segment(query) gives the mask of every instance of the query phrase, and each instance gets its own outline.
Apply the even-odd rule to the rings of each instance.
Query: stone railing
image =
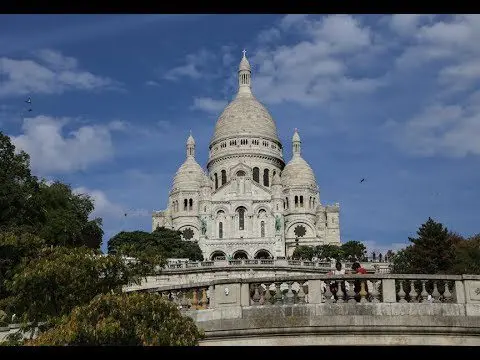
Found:
[[[270,306],[304,304],[362,304],[395,303],[402,304],[406,303],[439,304],[463,304],[468,303],[480,305],[480,276],[468,275],[427,275],[415,274],[410,275],[378,274],[354,275],[321,275],[312,275],[277,276],[269,278],[263,278],[215,280],[210,282],[187,285],[174,285],[154,287],[143,289],[130,288],[124,291],[141,291],[156,292],[178,304],[183,310],[222,307],[222,304],[235,304],[241,306]],[[480,309],[476,315],[480,315]]]
[[[326,261],[287,260],[285,259],[236,259],[234,260],[202,261],[200,262],[187,262],[171,263],[165,266],[164,271],[175,271],[183,269],[189,269],[193,268],[198,269],[206,269],[214,267],[216,268],[221,267],[250,267],[254,266],[285,267],[317,268],[325,270],[326,273],[334,268],[334,263]],[[388,266],[382,267],[380,272],[378,264],[373,265],[369,263],[365,263],[364,266],[368,272],[375,272],[388,273]],[[352,263],[344,263],[343,267],[347,269],[351,268]]]

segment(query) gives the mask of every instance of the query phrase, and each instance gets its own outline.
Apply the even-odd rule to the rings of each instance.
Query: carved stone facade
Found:
[[[319,189],[312,169],[301,155],[301,139],[296,129],[292,139],[293,153],[292,159],[285,165],[282,145],[278,137],[275,123],[268,111],[252,94],[250,65],[244,53],[238,72],[239,88],[236,98],[224,109],[217,122],[209,148],[209,156],[206,174],[195,159],[195,142],[191,134],[187,139],[187,158],[175,175],[166,210],[153,213],[152,220],[153,229],[163,226],[181,231],[185,240],[197,240],[207,260],[222,256],[234,258],[270,258],[291,256],[296,245],[340,244],[339,205],[323,206],[320,201]]]

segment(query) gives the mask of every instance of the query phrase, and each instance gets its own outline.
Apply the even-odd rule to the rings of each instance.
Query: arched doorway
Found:
[[[226,254],[222,251],[215,251],[211,254],[210,259],[214,261],[215,260],[225,260],[226,258]]]
[[[269,251],[262,249],[257,252],[254,257],[256,259],[273,259],[273,257],[270,253]]]
[[[241,250],[240,250],[236,252],[235,252],[233,256],[233,259],[237,260],[242,259],[248,259],[248,255],[245,251]]]

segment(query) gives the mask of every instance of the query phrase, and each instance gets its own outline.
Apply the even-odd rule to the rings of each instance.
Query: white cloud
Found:
[[[413,155],[428,156],[462,157],[469,154],[480,155],[480,143],[477,139],[480,135],[480,111],[478,92],[467,92],[478,88],[480,81],[480,66],[477,59],[480,54],[480,46],[477,40],[480,36],[480,17],[476,15],[456,15],[444,17],[441,21],[430,17],[428,23],[421,25],[417,20],[412,20],[410,31],[404,31],[403,36],[410,43],[396,61],[397,69],[404,73],[417,71],[420,73],[426,69],[433,74],[436,87],[430,98],[425,99],[426,103],[417,114],[407,119],[397,119],[386,123],[385,127],[388,131],[390,139],[402,150]]]
[[[100,163],[113,157],[114,151],[111,136],[111,131],[117,130],[124,130],[126,125],[120,121],[115,121],[105,126],[87,125],[65,134],[64,127],[72,121],[68,118],[55,118],[41,115],[33,118],[25,118],[22,127],[24,133],[18,136],[11,136],[12,141],[17,148],[26,151],[31,157],[32,169],[42,174],[69,172],[86,169],[89,165]]]
[[[284,16],[280,22],[280,27],[284,30],[288,30],[292,28],[293,27],[298,27],[307,22],[307,16],[309,15],[303,14],[289,14],[285,16]]]
[[[264,101],[272,103],[279,103],[285,101],[291,101],[306,105],[313,105],[349,96],[353,93],[361,94],[371,92],[384,85],[384,79],[355,77],[350,74],[349,70],[354,67],[355,63],[348,63],[348,59],[353,57],[360,53],[366,53],[377,50],[370,28],[364,26],[356,19],[347,15],[334,15],[310,19],[303,15],[288,15],[280,21],[280,29],[285,30],[295,29],[304,39],[290,45],[280,45],[266,49],[259,49],[251,60],[256,65],[258,70],[253,76],[252,83],[255,94]]]
[[[4,57],[0,58],[0,97],[31,94],[36,93],[47,94],[62,93],[68,90],[81,90],[120,89],[120,83],[106,77],[101,77],[80,69],[77,60],[73,58],[64,56],[60,53],[52,50],[42,50],[37,53],[40,62],[29,59],[13,59]]]
[[[480,36],[480,15],[458,15],[448,17],[442,21],[432,22],[416,28],[416,32],[411,32],[408,39],[412,42],[396,60],[397,65],[400,70],[411,70],[425,65],[429,66],[433,63],[437,63],[439,67],[438,74],[438,80],[441,85],[449,87],[448,92],[462,91],[468,88],[480,79],[480,68],[478,64],[478,57],[480,53],[480,46],[477,40]]]
[[[161,85],[157,82],[152,80],[149,80],[145,82],[145,85],[150,86],[159,86]]]
[[[414,33],[417,29],[418,25],[425,19],[432,19],[433,17],[432,15],[422,14],[396,14],[389,17],[389,25],[392,30],[397,33],[401,35],[410,35]]]
[[[480,136],[480,113],[477,105],[473,106],[466,104],[464,106],[458,105],[452,105],[436,104],[427,107],[422,112],[403,123],[390,121],[385,125],[393,139],[392,141],[401,149],[414,155],[427,156],[442,155],[450,157],[461,157],[469,154],[480,155],[480,143],[478,139]]]
[[[267,43],[272,42],[280,38],[281,37],[281,33],[279,29],[275,28],[271,28],[262,31],[258,34],[257,39],[260,43]]]
[[[216,57],[213,54],[204,49],[203,49],[198,52],[193,54],[190,54],[186,56],[185,64],[171,69],[165,73],[164,77],[165,79],[175,81],[182,77],[189,77],[194,79],[198,79],[204,76],[208,73],[208,68],[209,62]]]
[[[103,191],[99,190],[93,190],[83,187],[77,187],[72,190],[73,193],[78,194],[84,194],[89,195],[94,202],[94,211],[90,214],[91,218],[101,217],[102,218],[116,218],[123,217],[125,212],[124,208],[119,204],[117,204],[109,200],[107,196]]]
[[[194,104],[192,105],[192,109],[196,109],[215,114],[217,114],[224,109],[227,104],[227,101],[223,100],[216,100],[211,98],[205,97],[201,98],[194,98]]]

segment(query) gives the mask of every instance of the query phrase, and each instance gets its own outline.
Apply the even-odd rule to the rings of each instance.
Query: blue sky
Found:
[[[287,160],[291,157],[291,137],[296,126],[302,138],[302,154],[314,169],[319,185],[322,204],[341,203],[341,241],[360,240],[371,250],[382,251],[401,248],[429,216],[446,224],[448,228],[467,236],[479,232],[480,168],[480,107],[479,16],[396,15],[392,16],[294,15],[0,15],[0,129],[12,137],[16,146],[29,152],[35,175],[69,183],[77,191],[91,194],[96,204],[95,215],[104,218],[105,241],[121,230],[151,230],[151,211],[165,208],[172,178],[185,157],[185,141],[191,129],[196,140],[198,162],[205,167],[209,142],[217,117],[236,92],[236,70],[245,47],[252,67],[253,92],[268,108],[276,122]],[[25,101],[29,96],[32,100],[31,111]]]

